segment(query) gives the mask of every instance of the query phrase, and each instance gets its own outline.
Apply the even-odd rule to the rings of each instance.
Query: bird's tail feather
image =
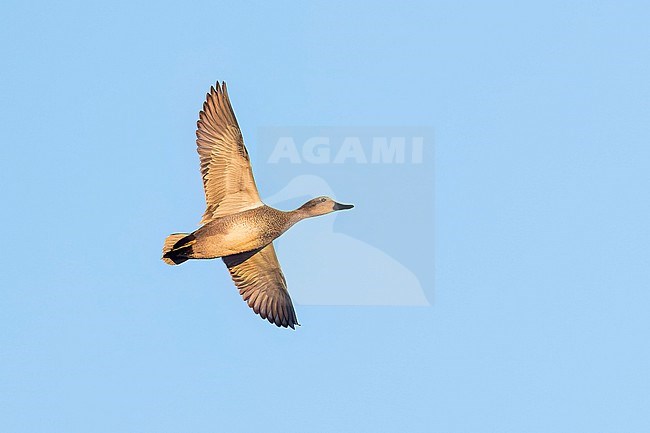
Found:
[[[179,245],[181,240],[188,237],[188,233],[175,233],[168,236],[165,241],[162,252],[163,253],[162,260],[169,265],[178,265],[189,259],[186,255],[191,246]]]

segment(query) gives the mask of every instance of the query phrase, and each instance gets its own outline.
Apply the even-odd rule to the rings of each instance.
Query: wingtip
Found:
[[[216,83],[212,86],[211,87],[210,92],[208,95],[212,94],[215,95],[224,94],[222,95],[227,95],[227,86],[225,81],[216,81]]]
[[[224,93],[226,92],[226,82],[224,81],[216,81],[215,85],[213,86],[212,87],[217,94]]]
[[[270,323],[275,325],[276,327],[281,328],[291,328],[292,330],[296,330],[295,326],[301,326],[297,321],[293,322],[291,321],[281,320],[278,318],[273,318],[272,316],[268,316],[266,320]]]
[[[297,322],[298,321],[294,319],[293,323],[289,322],[287,326],[288,328],[289,326],[292,330],[296,330],[296,327],[300,327],[301,325],[301,324]]]

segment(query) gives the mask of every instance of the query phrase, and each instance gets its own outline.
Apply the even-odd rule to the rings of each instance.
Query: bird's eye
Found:
[[[322,198],[321,197],[320,202],[325,202],[326,200],[326,198]]]

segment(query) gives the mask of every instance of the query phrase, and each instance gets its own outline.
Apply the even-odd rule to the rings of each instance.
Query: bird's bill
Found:
[[[343,204],[335,202],[333,209],[334,211],[351,209],[352,208],[355,206],[351,204]]]

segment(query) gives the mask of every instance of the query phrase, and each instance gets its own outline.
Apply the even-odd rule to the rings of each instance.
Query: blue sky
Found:
[[[116,2],[9,2],[0,5],[0,117],[0,189],[4,252],[0,284],[0,418],[5,432],[324,432],[644,432],[650,429],[649,311],[650,129],[650,8],[646,2],[432,2],[411,3],[337,2],[252,4]],[[204,206],[194,142],[195,121],[206,91],[217,79],[227,81],[263,197],[272,196],[296,174],[322,175],[340,199],[359,206],[328,221],[338,236],[358,239],[391,256],[415,274],[430,307],[297,305],[301,327],[295,332],[278,329],[255,317],[241,300],[220,260],[167,267],[158,258],[166,234],[195,228]],[[436,158],[427,147],[427,168],[418,179],[414,167],[367,167],[348,163],[327,171],[279,169],[263,159],[263,128],[422,128],[432,129]],[[277,244],[288,281],[308,281],[310,260],[297,260],[298,231]],[[347,269],[344,283],[350,292],[363,286],[375,262],[357,253],[358,274]],[[404,201],[415,184],[421,200]]]

